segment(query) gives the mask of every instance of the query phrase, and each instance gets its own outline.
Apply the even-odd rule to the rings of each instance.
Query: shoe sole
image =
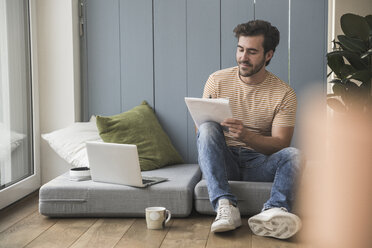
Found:
[[[295,220],[288,216],[276,216],[266,220],[261,220],[257,218],[251,217],[248,221],[250,228],[255,235],[262,236],[267,236],[276,238],[281,239],[286,239],[292,237],[300,228],[300,222]]]
[[[211,226],[211,232],[213,233],[224,232],[234,230],[242,225],[241,220],[239,220],[239,221],[235,226],[227,225],[220,225],[216,227]]]

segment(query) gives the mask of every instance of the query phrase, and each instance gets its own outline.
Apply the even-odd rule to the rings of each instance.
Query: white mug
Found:
[[[165,208],[163,207],[149,207],[145,209],[146,213],[146,218],[147,228],[150,229],[162,229],[164,228],[166,223],[168,223],[171,218],[171,212]]]

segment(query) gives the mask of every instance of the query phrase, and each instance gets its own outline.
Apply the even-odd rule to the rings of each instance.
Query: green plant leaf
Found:
[[[327,104],[334,110],[338,112],[342,112],[342,113],[346,112],[346,108],[344,104],[339,101],[338,99],[332,98],[328,98],[327,100]]]
[[[363,70],[361,71],[357,71],[348,76],[347,79],[353,79],[366,83],[370,82],[370,81],[372,77],[372,72],[369,70]]]
[[[361,105],[359,104],[363,104],[368,99],[369,93],[369,89],[364,86],[359,86],[354,83],[350,81],[346,87],[348,88],[348,93],[347,93],[349,100],[350,103],[353,104],[355,103]]]
[[[366,89],[371,89],[370,88],[371,82],[362,82],[362,84],[360,86]],[[366,90],[368,91],[370,90]],[[372,99],[372,96],[371,97]]]
[[[346,57],[346,58],[353,67],[354,68],[357,70],[363,70],[368,68],[366,64],[362,61],[362,59],[361,61],[359,56],[348,56],[350,57]]]
[[[354,91],[354,92],[358,90],[358,88],[359,88],[357,84],[349,80],[348,79],[345,85],[345,87],[346,87],[348,91]]]
[[[363,59],[367,58],[368,56],[372,55],[372,48],[370,49],[366,52],[367,53],[362,54],[360,58]]]
[[[366,51],[367,49],[366,43],[361,40],[356,38],[351,38],[344,35],[337,35],[338,39],[343,46],[343,47],[352,52],[362,53]]]
[[[350,75],[352,75],[356,71],[352,66],[348,64],[344,64],[340,69],[341,78],[344,79],[345,79]]]
[[[334,79],[328,82],[329,83],[342,83],[342,80],[340,79]]]
[[[366,18],[365,18],[361,16],[349,13],[342,15],[340,22],[342,30],[346,36],[353,38],[359,38],[364,41],[368,42],[370,28]]]
[[[349,63],[357,70],[363,70],[368,69],[368,67],[366,63],[362,60],[361,61],[360,56],[358,53],[354,53],[350,51],[334,51],[328,54],[332,54],[332,56],[341,55],[346,58]]]
[[[332,88],[333,92],[336,96],[343,96],[346,92],[346,90],[345,85],[344,85],[340,83],[335,83],[337,84],[334,84]]]
[[[369,24],[370,30],[372,30],[372,15],[369,15],[365,16],[365,18],[368,24]]]
[[[359,58],[361,57],[355,54],[354,54],[352,55],[346,55],[346,58],[348,62],[352,65],[355,70],[363,70],[368,69],[368,63],[367,63],[363,60]]]
[[[345,98],[343,96],[342,98],[348,107],[357,106],[357,108],[361,108],[361,106],[363,106],[367,100],[369,95],[369,92],[366,87],[361,87],[350,81],[349,82],[346,86],[347,88],[347,98],[343,99]]]
[[[327,63],[328,65],[331,69],[336,75],[337,77],[341,77],[341,73],[340,71],[342,66],[345,65],[342,54],[337,53],[333,52],[327,54]],[[340,51],[335,51],[338,52]]]
[[[335,51],[334,51],[327,53],[327,57],[336,56],[343,56],[344,53],[348,53],[350,51],[337,50]]]

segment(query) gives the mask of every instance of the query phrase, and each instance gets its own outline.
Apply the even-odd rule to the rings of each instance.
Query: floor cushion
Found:
[[[253,215],[261,212],[264,203],[269,199],[272,185],[272,183],[266,182],[251,182],[233,181],[229,181],[232,193],[237,197],[239,210],[242,215]],[[209,200],[208,192],[207,189],[206,182],[203,178],[195,187],[194,194],[195,208],[197,212],[204,214],[209,214],[216,215]]]
[[[39,210],[41,214],[53,217],[123,217],[144,217],[145,213],[145,208],[151,206],[163,206],[170,210],[173,217],[184,217],[190,215],[193,205],[193,192],[195,185],[201,180],[201,173],[198,164],[179,164],[165,167],[150,171],[143,172],[143,176],[154,176],[165,177],[169,179],[168,181],[156,184],[146,188],[139,188],[121,185],[89,181],[70,181],[68,172],[52,180],[41,187],[39,195]]]

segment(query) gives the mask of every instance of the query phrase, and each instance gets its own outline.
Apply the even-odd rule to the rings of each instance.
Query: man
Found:
[[[236,58],[238,66],[218,71],[212,74],[207,81],[203,93],[203,98],[229,98],[234,118],[225,119],[222,123],[208,122],[201,124],[198,131],[198,142],[199,163],[207,184],[210,200],[217,214],[216,218],[211,227],[211,232],[222,232],[235,229],[241,225],[241,220],[236,198],[231,192],[228,180],[247,181],[273,182],[270,198],[264,205],[261,213],[250,218],[248,223],[254,234],[284,239],[292,236],[301,228],[301,221],[297,216],[291,213],[294,197],[295,179],[299,173],[300,157],[297,149],[289,147],[294,130],[296,107],[296,94],[289,86],[274,75],[266,70],[279,42],[279,31],[268,22],[260,20],[256,20],[239,25],[234,29],[235,35],[238,39]]]

